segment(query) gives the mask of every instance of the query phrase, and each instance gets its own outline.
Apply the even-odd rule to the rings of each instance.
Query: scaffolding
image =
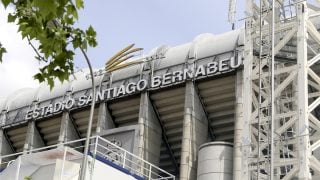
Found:
[[[283,179],[287,180],[296,178],[306,180],[320,178],[320,163],[318,154],[320,145],[320,115],[319,111],[320,97],[320,66],[319,62],[320,56],[320,33],[318,33],[320,8],[305,1],[283,0],[246,0],[246,9],[244,59],[244,92],[243,96],[248,104],[243,104],[244,112],[242,138],[242,172],[241,177],[234,177],[241,179]]]

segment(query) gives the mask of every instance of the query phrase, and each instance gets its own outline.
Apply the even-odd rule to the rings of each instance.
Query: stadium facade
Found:
[[[26,154],[30,150],[53,145],[73,147],[67,142],[76,142],[85,136],[89,114],[89,105],[93,98],[97,100],[93,124],[94,135],[104,138],[136,157],[143,159],[168,172],[183,180],[196,179],[202,180],[217,179],[271,179],[296,179],[307,180],[320,178],[320,63],[320,41],[319,24],[320,8],[303,1],[272,1],[262,1],[259,5],[255,1],[247,0],[247,15],[244,28],[217,35],[203,34],[196,37],[192,42],[173,47],[161,46],[150,51],[142,63],[123,68],[110,73],[98,70],[94,73],[98,92],[96,97],[92,97],[90,81],[86,70],[77,72],[68,83],[58,84],[51,92],[47,85],[43,84],[37,89],[23,89],[16,92],[0,103],[1,116],[0,145],[1,161],[6,162],[17,157],[7,155],[20,152]]]
[[[96,98],[97,102],[94,117],[93,129],[94,134],[104,137],[121,145],[129,151],[173,174],[183,179],[196,179],[197,169],[197,156],[200,145],[213,141],[225,141],[233,143],[234,139],[234,125],[236,121],[236,93],[239,82],[242,63],[243,35],[243,30],[238,30],[219,35],[203,34],[195,38],[193,42],[174,47],[162,46],[154,49],[148,54],[145,62],[135,65],[104,75],[101,70],[97,70],[95,75],[98,91]],[[67,142],[85,137],[89,112],[88,106],[92,100],[90,80],[87,72],[84,70],[76,73],[70,83],[57,84],[51,91],[47,85],[43,84],[38,89],[22,89],[14,93],[1,103],[1,155],[27,151],[31,149]],[[231,168],[228,176],[232,177]]]

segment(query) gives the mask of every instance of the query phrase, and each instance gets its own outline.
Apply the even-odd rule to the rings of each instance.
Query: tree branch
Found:
[[[27,39],[29,44],[32,48],[39,58],[41,60],[45,62],[48,62],[43,56],[42,57],[36,48],[35,48],[31,41],[29,36],[27,36]]]

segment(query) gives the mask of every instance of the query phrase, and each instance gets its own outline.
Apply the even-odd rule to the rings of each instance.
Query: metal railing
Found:
[[[99,136],[94,136],[90,138],[89,151],[88,153],[93,157],[94,161],[98,160],[102,162],[113,166],[129,174],[138,176],[143,179],[152,180],[175,180],[175,176],[146,161],[121,147]],[[17,161],[20,155],[41,152],[57,148],[58,147],[67,147],[76,151],[83,153],[84,148],[84,144],[85,138],[77,140],[71,141],[64,143],[53,145],[35,149],[28,151],[6,155],[0,157],[0,167],[5,168],[9,166],[13,161]],[[67,160],[69,159],[65,157],[65,152],[62,158],[60,159]]]

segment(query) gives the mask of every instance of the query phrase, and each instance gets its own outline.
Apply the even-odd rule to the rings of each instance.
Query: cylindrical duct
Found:
[[[233,174],[233,144],[228,142],[224,142],[219,141],[215,142],[212,142],[201,145],[199,149],[198,162],[197,176],[197,180],[232,180]]]

